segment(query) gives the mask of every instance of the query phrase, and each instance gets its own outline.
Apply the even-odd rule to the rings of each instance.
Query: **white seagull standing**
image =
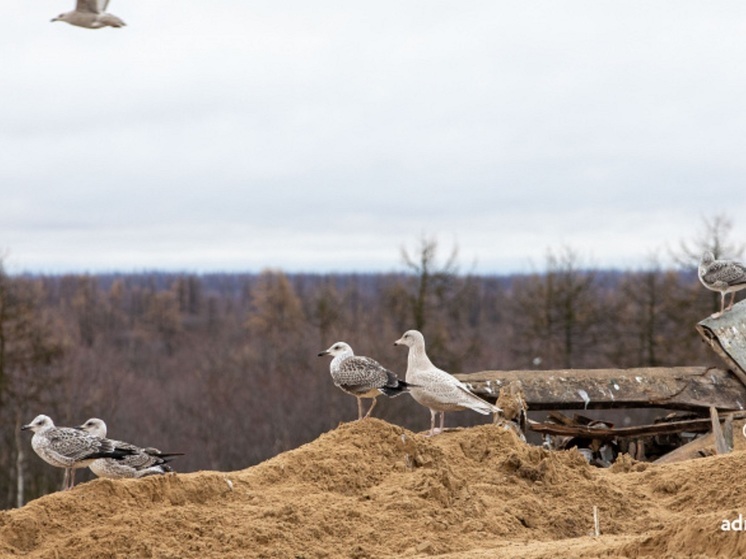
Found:
[[[120,459],[131,454],[132,450],[118,447],[115,441],[94,436],[78,429],[66,427],[56,427],[51,418],[43,414],[38,416],[29,424],[22,426],[22,430],[32,430],[34,434],[31,440],[32,449],[45,461],[53,466],[66,469],[63,484],[63,489],[71,489],[74,485],[75,469],[84,468],[99,458],[107,458]]]
[[[93,29],[97,29],[108,26],[118,28],[125,26],[125,22],[118,17],[105,11],[110,0],[76,0],[76,6],[75,10],[63,13],[50,21],[54,22],[59,20],[76,26]]]
[[[702,257],[698,269],[698,276],[702,284],[710,290],[720,292],[721,296],[721,308],[719,312],[713,314],[711,318],[716,318],[732,308],[735,300],[735,293],[740,290],[746,288],[746,265],[734,260],[715,259],[714,254],[710,251],[706,251]],[[731,293],[731,298],[729,306],[725,307],[725,299],[727,293]]]
[[[342,390],[356,397],[358,402],[358,420],[369,417],[376,403],[376,398],[382,393],[390,397],[395,397],[408,390],[411,386],[406,382],[399,380],[396,374],[387,369],[371,358],[363,356],[355,356],[351,346],[344,342],[337,342],[325,351],[320,352],[317,356],[332,355],[333,359],[330,363],[330,371],[334,384]],[[367,413],[363,416],[362,398],[372,399],[371,405]]]
[[[153,475],[165,474],[173,470],[166,464],[171,457],[182,455],[182,453],[164,453],[152,447],[142,448],[126,442],[113,440],[118,448],[130,449],[133,453],[119,460],[111,458],[101,458],[91,463],[88,468],[97,476],[112,479],[129,478],[138,478]],[[76,428],[100,438],[105,438],[107,434],[107,427],[105,422],[98,418],[90,418],[83,424]]]
[[[429,437],[443,431],[445,412],[462,410],[467,408],[485,415],[500,412],[500,409],[472,393],[466,385],[445,371],[438,368],[431,362],[426,353],[424,336],[418,330],[409,330],[398,340],[393,344],[408,346],[408,362],[405,380],[412,386],[410,393],[417,402],[431,410],[431,425]],[[435,425],[436,415],[440,411],[440,428],[436,430]]]

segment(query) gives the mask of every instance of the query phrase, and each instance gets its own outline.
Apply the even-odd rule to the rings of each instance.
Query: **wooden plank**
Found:
[[[701,336],[731,369],[734,375],[746,386],[746,301],[741,301],[730,310],[717,318],[709,317],[701,321],[696,325],[696,329]]]
[[[665,368],[541,370],[498,371],[492,370],[454,376],[469,385],[476,394],[492,402],[496,401],[502,387],[519,380],[529,410],[603,409],[616,408],[643,408],[658,407],[676,410],[695,411],[706,414],[710,406],[723,410],[737,411],[746,409],[746,386],[727,370],[704,367],[673,367]]]
[[[722,429],[725,442],[730,452],[734,449],[733,426],[734,417],[733,414],[727,414],[724,421]]]
[[[629,438],[686,432],[706,432],[711,430],[712,423],[710,418],[695,419],[667,422],[647,425],[613,428],[578,425],[573,426],[549,423],[542,423],[534,421],[529,421],[529,428],[536,432],[544,434],[576,437],[579,436],[600,439]],[[735,420],[746,418],[746,411],[732,414]]]
[[[699,458],[715,453],[714,449],[715,439],[713,433],[709,432],[707,434],[697,438],[687,444],[683,445],[653,461],[656,464],[667,464],[679,462],[695,458]]]
[[[720,418],[717,411],[714,407],[710,407],[710,418],[712,429],[712,433],[714,437],[716,453],[720,454],[724,454],[728,453],[730,449],[728,448],[724,438],[720,422]]]

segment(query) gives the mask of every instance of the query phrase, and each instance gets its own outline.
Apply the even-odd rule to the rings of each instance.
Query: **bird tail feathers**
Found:
[[[413,387],[418,386],[407,382],[403,380],[397,379],[396,385],[386,385],[380,388],[379,387],[379,391],[387,396],[391,397],[395,397],[409,391]]]

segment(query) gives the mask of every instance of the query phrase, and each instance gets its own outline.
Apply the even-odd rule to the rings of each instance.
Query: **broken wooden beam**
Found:
[[[710,417],[712,434],[713,434],[715,442],[715,447],[717,454],[727,454],[730,450],[723,435],[723,431],[720,422],[720,418],[717,411],[714,407],[710,407]]]
[[[653,461],[656,464],[667,464],[674,463],[715,454],[715,438],[713,432],[708,433],[696,438],[690,442],[679,447]]]
[[[535,432],[557,436],[584,437],[596,439],[606,439],[643,437],[684,432],[707,432],[711,430],[713,424],[709,416],[701,418],[657,423],[653,424],[627,427],[607,427],[599,425],[570,425],[529,421],[529,428]],[[735,420],[746,418],[746,411],[730,414],[716,415],[721,421],[732,415]]]
[[[711,405],[722,411],[738,411],[746,408],[746,387],[729,371],[713,367],[694,366],[689,367],[614,369],[523,370],[513,371],[484,371],[475,373],[454,375],[466,384],[479,396],[494,402],[502,388],[512,382],[519,381],[529,410],[597,409],[624,408],[646,408],[657,407],[675,410],[686,410],[707,414]]]

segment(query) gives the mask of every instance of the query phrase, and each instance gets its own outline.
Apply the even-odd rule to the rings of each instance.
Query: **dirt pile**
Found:
[[[0,513],[0,557],[102,559],[125,558],[366,558],[443,556],[448,558],[661,557],[736,557],[746,555],[746,538],[739,532],[721,530],[722,522],[746,513],[746,489],[739,481],[746,470],[746,451],[666,466],[638,465],[627,458],[607,471],[590,467],[577,451],[551,452],[524,444],[510,431],[496,424],[449,432],[430,439],[376,419],[344,424],[311,443],[243,471],[183,474],[124,481],[97,480],[33,501],[21,509]],[[598,508],[602,536],[592,538],[594,506]]]

